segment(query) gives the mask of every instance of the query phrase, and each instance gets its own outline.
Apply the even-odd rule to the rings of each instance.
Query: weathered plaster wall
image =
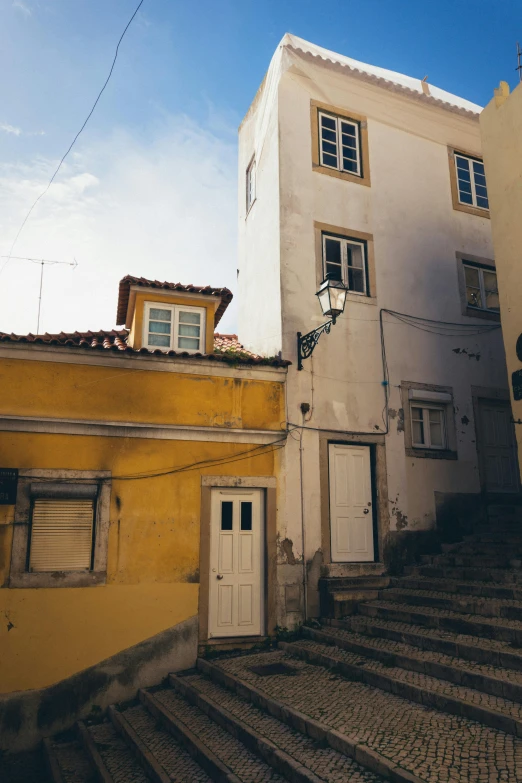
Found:
[[[490,204],[493,237],[497,267],[503,332],[509,375],[522,368],[522,361],[517,357],[516,348],[517,340],[522,332],[522,319],[520,301],[522,286],[522,266],[521,259],[522,237],[522,222],[520,218],[522,211],[522,85],[518,85],[510,96],[507,84],[501,83],[498,96],[491,101],[480,116],[480,122]],[[511,403],[515,420],[522,420],[522,400],[515,400],[511,388]],[[518,424],[516,428],[520,466],[522,466],[522,428]]]
[[[280,538],[292,540],[296,562],[304,557],[313,572],[318,559],[326,560],[321,538],[321,496],[318,430],[331,431],[332,440],[353,433],[384,434],[386,425],[379,316],[381,307],[433,320],[484,325],[484,321],[462,316],[456,252],[493,258],[489,219],[454,211],[451,196],[448,145],[481,154],[478,121],[409,99],[397,91],[388,90],[292,54],[292,64],[281,76],[278,93],[280,227],[272,221],[267,238],[270,247],[277,232],[280,240],[282,331],[280,342],[272,347],[294,362],[288,373],[287,406],[289,423],[313,428],[296,432],[287,442],[284,472],[285,504],[280,517]],[[390,430],[386,437],[386,480],[389,502],[389,522],[379,519],[380,530],[428,530],[436,523],[435,493],[480,493],[471,385],[505,389],[507,382],[500,330],[487,335],[450,337],[427,334],[384,315],[385,344],[389,371]],[[324,321],[316,297],[318,269],[314,223],[329,224],[349,233],[358,232],[373,235],[376,279],[371,297],[348,296],[346,310],[328,336],[323,336],[312,358],[306,361],[302,373],[296,370],[296,332],[307,333]],[[367,117],[371,187],[326,175],[312,169],[311,100]],[[406,457],[400,385],[403,380],[453,387],[459,459],[449,461]],[[246,248],[240,255],[243,312],[248,314],[257,299],[256,281],[272,257],[253,273],[245,260],[253,242],[247,235]],[[273,274],[265,280],[263,299],[279,296]],[[270,194],[259,191],[257,211],[271,210]],[[250,345],[261,352],[264,348],[262,333]],[[390,552],[391,541],[381,541],[381,552]],[[308,403],[310,410],[303,419],[301,403]]]

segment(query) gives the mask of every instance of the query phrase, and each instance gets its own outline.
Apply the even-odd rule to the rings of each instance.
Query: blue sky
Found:
[[[77,271],[56,267],[46,269],[42,326],[47,331],[113,327],[117,281],[125,273],[234,287],[236,263],[236,129],[263,77],[276,46],[286,31],[351,57],[414,76],[484,105],[501,78],[517,84],[515,46],[522,37],[522,3],[518,0],[358,0],[313,0],[183,0],[146,0],[122,44],[114,75],[71,159],[21,235],[14,254],[79,261]],[[107,74],[118,37],[138,2],[132,0],[0,0],[0,247],[0,254],[7,254],[22,218],[81,124]],[[0,277],[0,330],[24,332],[35,329],[38,268],[32,264],[12,261]],[[234,307],[222,327],[234,330]]]

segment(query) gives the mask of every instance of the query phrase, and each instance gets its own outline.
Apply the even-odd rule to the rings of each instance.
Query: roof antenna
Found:
[[[42,296],[44,269],[44,265],[54,265],[59,264],[72,266],[74,270],[78,265],[76,259],[72,262],[38,259],[26,257],[0,256],[2,258],[6,258],[29,261],[41,265],[40,279],[40,283],[38,301],[37,329],[36,334],[39,335],[41,308]]]
[[[522,83],[522,50],[520,46],[519,42],[517,42],[517,58],[518,64],[516,70],[518,71],[520,80]]]

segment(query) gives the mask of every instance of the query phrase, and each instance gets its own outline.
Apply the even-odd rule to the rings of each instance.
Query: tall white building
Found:
[[[319,578],[379,574],[419,554],[437,540],[473,522],[490,497],[512,497],[519,489],[498,305],[487,196],[480,147],[479,106],[413,78],[352,60],[285,34],[239,131],[239,332],[245,347],[265,355],[281,354],[293,362],[288,375],[288,420],[291,431],[283,457],[278,506],[278,556],[279,624],[290,626],[307,616],[319,613]],[[308,333],[325,322],[315,294],[327,272],[348,287],[345,311],[298,371],[297,332]]]

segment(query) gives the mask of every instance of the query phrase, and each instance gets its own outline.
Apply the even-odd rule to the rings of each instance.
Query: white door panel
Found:
[[[209,637],[261,635],[263,620],[262,602],[264,593],[263,574],[263,496],[261,490],[225,490],[213,489],[212,493],[211,510],[211,534],[209,632]]]
[[[370,447],[330,444],[329,449],[330,499],[331,550],[332,562],[345,562],[374,561],[372,498],[370,457]]]

